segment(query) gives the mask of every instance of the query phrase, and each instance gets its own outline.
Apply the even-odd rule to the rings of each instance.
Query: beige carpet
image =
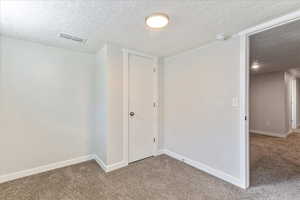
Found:
[[[128,167],[105,174],[94,161],[87,162],[80,164],[13,181],[6,183],[0,185],[0,199],[3,200],[300,200],[300,134],[291,134],[288,139],[279,139],[270,137],[256,136],[251,136],[251,179],[252,187],[247,190],[243,190],[171,158],[165,155],[147,159],[133,164]]]

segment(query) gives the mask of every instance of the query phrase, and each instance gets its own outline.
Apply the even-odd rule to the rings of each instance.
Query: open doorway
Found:
[[[258,187],[262,185],[275,185],[279,185],[283,188],[288,187],[298,187],[295,181],[300,180],[300,53],[300,20],[298,20],[257,33],[249,36],[249,93],[248,97],[249,111],[249,133],[250,165],[250,187]]]

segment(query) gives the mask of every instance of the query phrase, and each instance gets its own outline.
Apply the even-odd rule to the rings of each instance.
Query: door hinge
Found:
[[[153,140],[154,144],[156,141],[156,139],[154,137]]]
[[[247,121],[247,116],[245,116],[245,121]]]

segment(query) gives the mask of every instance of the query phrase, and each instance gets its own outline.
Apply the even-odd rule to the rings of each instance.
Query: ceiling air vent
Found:
[[[84,43],[88,40],[87,39],[83,39],[69,34],[64,33],[61,33],[60,32],[59,37],[64,38],[66,39],[76,41],[74,42]]]

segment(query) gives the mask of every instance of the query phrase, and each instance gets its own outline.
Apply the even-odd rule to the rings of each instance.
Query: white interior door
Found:
[[[154,90],[153,69],[154,63],[153,59],[148,58],[140,56],[129,54],[129,64],[128,68],[129,72],[129,126],[129,162],[133,162],[153,155],[154,139],[154,124],[155,116],[153,104]]]

